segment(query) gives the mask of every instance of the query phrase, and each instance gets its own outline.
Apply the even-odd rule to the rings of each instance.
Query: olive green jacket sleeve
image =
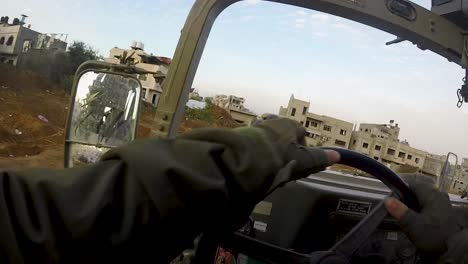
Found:
[[[278,171],[284,175],[290,175],[295,162],[287,162],[279,145],[269,141],[254,129],[246,133],[234,130],[204,129],[174,140],[141,140],[108,152],[100,163],[86,167],[61,170],[31,170],[15,172],[0,171],[0,263],[86,263],[109,263],[113,261],[119,263],[166,263],[187,247],[200,232],[210,232],[229,231],[248,216],[254,206],[275,180]],[[325,167],[327,162],[325,156],[315,155],[317,163]]]
[[[464,230],[449,238],[447,242],[447,250],[446,252],[437,263],[440,264],[468,264],[468,230]]]

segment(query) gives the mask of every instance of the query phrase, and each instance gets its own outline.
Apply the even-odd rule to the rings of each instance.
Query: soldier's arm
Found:
[[[221,231],[230,231],[248,215],[255,204],[276,184],[282,184],[274,177],[280,171],[282,181],[292,179],[284,176],[290,175],[297,162],[288,160],[284,154],[286,144],[273,141],[255,129],[246,131],[214,130],[203,130],[175,140],[142,140],[114,150],[106,154],[103,161],[92,166],[63,170],[33,170],[16,172],[0,171],[0,259],[8,263],[57,261],[66,262],[94,262],[126,261],[139,262],[146,258],[155,263],[165,263],[189,245],[200,232]],[[311,164],[310,171],[318,171],[328,165],[327,154],[319,150],[307,157],[307,164]]]
[[[468,263],[468,230],[464,230],[454,235],[447,240],[447,251],[440,259],[437,263],[439,264],[462,263]]]

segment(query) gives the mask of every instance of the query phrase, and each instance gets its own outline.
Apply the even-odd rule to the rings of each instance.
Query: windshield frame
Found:
[[[444,18],[414,3],[410,3],[416,15],[414,20],[408,20],[390,11],[387,4],[395,0],[366,1],[362,0],[319,0],[315,1],[301,0],[264,0],[266,1],[292,5],[322,12],[352,20],[395,35],[403,39],[410,41],[422,49],[430,50],[466,69],[467,63],[467,52],[468,36],[463,36],[461,28]],[[197,0],[192,7],[181,34],[174,57],[166,79],[162,87],[163,91],[157,111],[153,129],[155,136],[163,138],[167,137],[172,138],[177,135],[177,130],[183,118],[186,103],[202,55],[212,27],[216,19],[227,7],[243,0]]]

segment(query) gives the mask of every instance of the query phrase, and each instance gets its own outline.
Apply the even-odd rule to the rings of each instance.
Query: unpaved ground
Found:
[[[66,120],[68,112],[70,96],[59,87],[55,87],[36,73],[19,70],[13,67],[5,65],[0,65],[0,168],[4,169],[33,168],[63,168],[64,133]],[[214,118],[210,121],[186,119],[179,129],[179,133],[186,133],[194,128],[209,127],[237,127],[238,125],[225,110],[212,105],[209,110]],[[155,110],[150,106],[145,105],[142,110],[137,134],[137,138],[144,138],[151,137],[151,125],[154,118]]]
[[[63,148],[63,136],[66,117],[68,109],[69,96],[61,89],[52,85],[37,74],[25,71],[20,71],[10,66],[0,65],[0,168],[37,167],[35,166],[54,168],[60,167],[63,159],[59,150]]]

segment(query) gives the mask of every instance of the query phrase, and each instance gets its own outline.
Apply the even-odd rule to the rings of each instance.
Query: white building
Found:
[[[15,18],[10,24],[10,19],[5,16],[0,18],[0,62],[17,66],[24,58],[26,58],[35,52],[48,52],[65,51],[67,46],[66,42],[58,38],[62,36],[66,36],[66,34],[44,34],[30,29],[31,25],[25,26],[26,15],[21,19]]]
[[[162,84],[166,77],[170,65],[172,61],[170,58],[158,56],[146,53],[143,48],[145,48],[141,42],[134,42],[130,49],[123,49],[116,47],[110,50],[109,58],[105,58],[105,62],[116,63],[120,63],[120,59],[126,51],[128,57],[129,56],[137,62],[137,67],[154,73],[156,74],[140,74],[138,77],[143,87],[142,92],[142,100],[151,104],[156,107],[158,104],[162,90]]]

